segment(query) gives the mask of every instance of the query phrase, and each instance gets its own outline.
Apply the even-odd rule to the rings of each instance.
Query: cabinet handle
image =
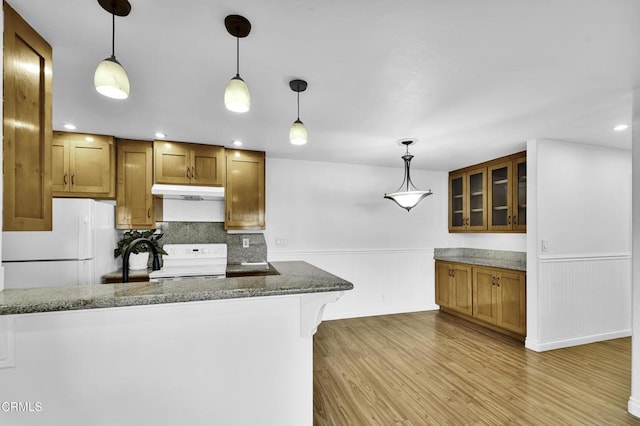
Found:
[[[64,185],[67,185],[68,181],[67,173],[65,173],[63,177],[63,181]]]
[[[152,209],[148,208],[148,216],[147,214],[148,218],[151,218],[151,210]]]
[[[496,277],[492,276],[492,286],[495,286],[496,284]]]
[[[516,225],[518,224],[517,219],[517,215],[514,215],[513,218],[513,224]]]
[[[450,269],[448,269],[448,276],[451,277],[452,275],[452,270]]]
[[[186,169],[186,176],[187,178],[191,178],[190,172],[190,168],[188,166]]]
[[[511,217],[509,214],[508,219],[508,221],[507,221],[510,226],[511,222]]]
[[[452,277],[455,277],[456,270],[454,269],[452,269]]]
[[[192,172],[191,177],[195,179],[196,178],[196,174],[195,167],[192,167]]]
[[[230,220],[231,220],[231,213],[229,210],[227,214],[227,219]]]
[[[75,185],[75,173],[72,173],[71,176],[71,184],[74,185]]]
[[[499,287],[500,287],[500,277],[497,277],[496,280],[496,286]]]

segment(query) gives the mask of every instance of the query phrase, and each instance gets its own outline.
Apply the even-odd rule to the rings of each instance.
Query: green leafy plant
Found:
[[[158,241],[164,235],[161,233],[156,233],[156,229],[151,229],[142,231],[132,230],[125,231],[121,240],[117,242],[117,247],[114,251],[114,257],[117,258],[123,256],[128,246],[135,240],[139,238],[148,238],[156,248],[159,254],[167,255],[166,251],[163,250]],[[137,245],[132,249],[131,253],[136,254],[150,251],[149,245],[141,243]]]

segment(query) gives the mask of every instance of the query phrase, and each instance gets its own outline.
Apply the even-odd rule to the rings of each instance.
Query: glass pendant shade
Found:
[[[307,137],[308,137],[306,129],[302,121],[301,122],[298,118],[292,125],[289,133],[289,137],[291,144],[296,145],[303,145],[307,143]]]
[[[413,156],[408,151],[408,146],[414,142],[412,141],[402,141],[401,143],[407,147],[407,153],[401,157],[404,161],[405,170],[404,179],[397,191],[392,193],[385,193],[384,198],[389,199],[393,201],[408,212],[420,202],[424,198],[432,194],[431,190],[423,191],[417,190],[413,184],[410,177],[410,163]]]
[[[98,66],[94,75],[94,86],[99,93],[105,96],[115,99],[127,99],[130,93],[130,83],[126,71],[116,59],[112,56],[103,60]]]
[[[249,90],[247,85],[239,75],[237,75],[229,81],[226,86],[224,96],[224,102],[227,109],[234,112],[243,113],[249,111],[251,102]]]

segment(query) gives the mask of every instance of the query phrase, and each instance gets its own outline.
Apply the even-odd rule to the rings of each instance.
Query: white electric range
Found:
[[[149,281],[157,281],[161,279],[204,278],[224,278],[226,274],[227,260],[227,244],[167,244],[162,247],[168,254],[163,256],[163,267],[157,271],[152,271],[149,275]]]

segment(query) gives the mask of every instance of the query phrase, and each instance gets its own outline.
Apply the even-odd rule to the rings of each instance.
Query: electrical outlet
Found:
[[[546,240],[541,240],[541,251],[543,252],[547,252],[548,250],[548,241]]]
[[[243,248],[249,248],[250,245],[249,240],[248,238],[243,238],[242,241]]]
[[[281,247],[286,247],[287,245],[287,240],[285,239],[276,239],[276,246]]]

